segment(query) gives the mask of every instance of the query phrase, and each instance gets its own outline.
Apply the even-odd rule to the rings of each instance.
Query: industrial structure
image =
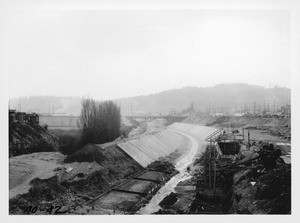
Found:
[[[9,112],[9,123],[23,123],[33,125],[38,125],[39,123],[39,115],[35,113],[32,113],[18,112],[15,110],[10,109]]]

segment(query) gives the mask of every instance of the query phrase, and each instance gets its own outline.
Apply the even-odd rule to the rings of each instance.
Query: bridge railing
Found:
[[[207,137],[206,136],[205,141],[210,141],[212,137],[213,137],[218,134],[222,131],[224,130],[221,128],[217,130],[211,134]]]

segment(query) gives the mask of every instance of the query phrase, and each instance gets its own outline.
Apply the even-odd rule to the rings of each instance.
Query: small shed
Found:
[[[15,123],[17,121],[16,118],[16,110],[10,109],[9,110],[9,123]]]
[[[16,120],[20,123],[24,123],[26,119],[26,113],[24,112],[18,112],[14,113],[16,114]]]
[[[39,115],[35,113],[30,113],[32,114],[26,114],[25,122],[32,125],[36,125],[39,124]]]

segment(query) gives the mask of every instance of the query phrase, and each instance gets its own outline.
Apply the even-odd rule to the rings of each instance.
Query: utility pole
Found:
[[[213,162],[214,168],[214,180],[213,185],[214,191],[215,193],[216,187],[216,159],[215,161],[216,153],[214,145],[213,148],[213,157],[214,155],[213,160],[214,164]]]
[[[254,102],[253,110],[253,114],[257,113],[256,112],[256,103]]]
[[[50,117],[50,99],[48,102],[48,113]]]
[[[248,147],[250,151],[250,130],[248,128]]]
[[[244,139],[244,128],[242,128],[242,129],[243,141]]]
[[[132,101],[131,103],[131,117],[132,115]]]
[[[274,100],[274,115],[275,113],[275,106],[276,100]]]

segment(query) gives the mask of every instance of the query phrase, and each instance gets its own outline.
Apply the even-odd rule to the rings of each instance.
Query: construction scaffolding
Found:
[[[219,172],[219,168],[234,156],[239,153],[240,149],[240,145],[238,141],[235,136],[235,132],[233,128],[231,131],[231,136],[226,135],[225,131],[223,129],[219,129],[206,138],[209,143],[204,154],[204,188],[210,190],[215,193],[216,192],[216,188],[222,186],[220,182]],[[228,140],[227,137],[232,138],[233,136],[233,140]]]
[[[204,187],[209,189],[213,189],[214,193],[216,189],[217,179],[217,169],[216,158],[218,154],[215,144],[220,138],[220,134],[224,134],[224,130],[222,129],[218,129],[218,130],[214,132],[204,140],[209,141],[209,144],[206,151],[204,158]]]
[[[214,147],[214,145],[210,144],[207,149],[207,151],[204,158],[204,187],[209,189],[213,189],[215,192],[216,187],[217,175],[216,154],[216,150]]]

